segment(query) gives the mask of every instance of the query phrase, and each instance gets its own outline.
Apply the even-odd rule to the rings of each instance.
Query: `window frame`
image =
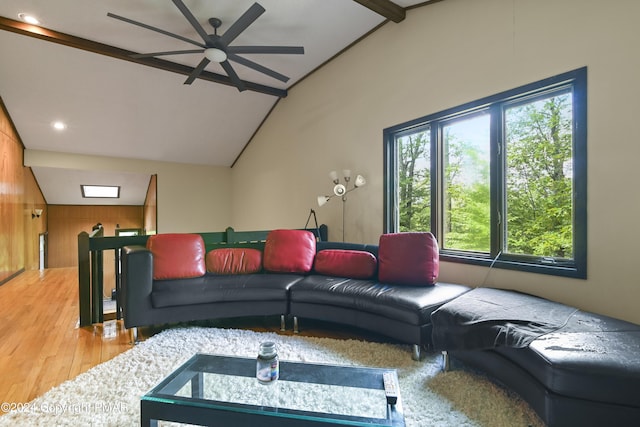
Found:
[[[577,69],[422,117],[384,129],[383,134],[383,229],[385,233],[397,232],[399,210],[398,203],[397,163],[398,159],[396,140],[411,133],[423,131],[428,128],[430,132],[431,186],[431,230],[440,242],[443,234],[442,180],[442,146],[441,123],[487,111],[490,115],[490,253],[440,249],[440,260],[461,263],[583,279],[587,279],[587,67]],[[504,108],[550,93],[567,89],[572,93],[572,130],[573,134],[572,149],[573,173],[572,189],[573,211],[573,260],[565,260],[529,255],[508,254],[502,253],[505,246],[504,226],[499,221],[505,217],[506,201],[506,169],[504,115]]]

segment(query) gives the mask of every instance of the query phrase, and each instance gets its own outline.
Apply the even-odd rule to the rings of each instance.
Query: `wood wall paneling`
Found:
[[[93,227],[98,223],[102,224],[104,231],[104,236],[115,236],[116,227],[125,228],[143,228],[143,206],[113,206],[101,205],[97,206],[81,205],[49,205],[49,268],[78,267],[77,235],[83,231],[91,233]],[[111,291],[115,286],[115,256],[114,251],[105,251],[103,255],[104,259],[104,297],[110,297]]]
[[[25,254],[25,270],[37,270],[40,268],[39,255],[39,244],[40,234],[47,233],[47,218],[48,218],[46,201],[43,196],[39,186],[31,169],[32,168],[24,167],[25,202],[26,212],[24,224]],[[42,214],[38,217],[33,217],[34,209],[42,209]]]
[[[0,284],[24,269],[24,230],[26,213],[24,203],[23,147],[4,106],[0,98]]]

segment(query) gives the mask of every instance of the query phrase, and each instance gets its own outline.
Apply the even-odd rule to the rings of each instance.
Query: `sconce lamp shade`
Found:
[[[326,196],[318,196],[317,199],[318,206],[322,206],[327,203],[330,199],[330,197]]]
[[[325,196],[325,195],[317,197],[318,206],[322,206],[328,202],[331,198],[335,196],[342,197],[344,202],[347,194],[357,188],[364,186],[366,183],[366,179],[362,175],[358,174],[355,179],[354,183],[354,187],[349,189],[348,187],[350,180],[351,174],[351,170],[346,169],[342,171],[344,176],[345,184],[340,183],[340,179],[336,171],[332,171],[328,174],[334,184],[333,191],[333,195],[329,196]]]
[[[340,183],[340,178],[338,174],[335,170],[330,172],[329,176],[334,185],[333,190],[333,194],[328,196],[324,195],[317,197],[318,206],[322,207],[324,205],[334,197],[339,197],[342,202],[342,240],[345,241],[345,206],[348,193],[349,193],[366,184],[366,180],[363,176],[358,174],[353,182],[353,186],[350,188],[351,178],[351,169],[343,169],[342,171],[344,183]]]

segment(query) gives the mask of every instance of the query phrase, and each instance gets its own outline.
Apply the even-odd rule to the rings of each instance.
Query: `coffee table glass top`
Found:
[[[197,354],[188,361],[142,398],[147,401],[162,402],[173,405],[188,406],[248,414],[256,414],[327,423],[337,425],[354,425],[405,426],[400,397],[394,406],[387,405],[383,382],[383,373],[394,370],[374,368],[339,366],[280,361],[280,379],[269,385],[260,384],[255,377],[256,359],[201,354]]]

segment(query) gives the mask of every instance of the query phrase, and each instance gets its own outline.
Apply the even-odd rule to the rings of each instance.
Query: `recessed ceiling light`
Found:
[[[18,16],[21,20],[27,23],[34,25],[40,25],[40,21],[35,17],[32,15],[25,13],[19,13]]]
[[[53,128],[60,131],[65,130],[67,126],[64,122],[60,121],[56,121],[52,123]]]
[[[81,185],[82,197],[85,198],[119,198],[120,186],[91,185]]]

